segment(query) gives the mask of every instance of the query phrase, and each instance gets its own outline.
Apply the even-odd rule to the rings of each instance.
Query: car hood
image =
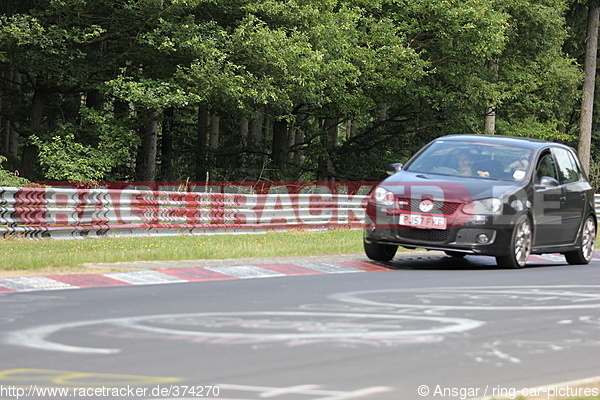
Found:
[[[446,201],[465,202],[472,200],[494,197],[502,198],[516,191],[525,186],[526,181],[510,181],[442,175],[436,174],[415,173],[407,171],[401,171],[397,173],[381,182],[379,186],[385,188],[398,195],[405,195],[412,198],[418,198],[426,194],[428,188],[432,191],[438,193],[443,192]]]

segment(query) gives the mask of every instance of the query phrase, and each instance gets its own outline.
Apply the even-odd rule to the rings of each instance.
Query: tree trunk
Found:
[[[250,121],[248,117],[244,116],[241,116],[239,122],[239,134],[242,154],[241,155],[241,166],[238,174],[243,180],[248,172],[249,156],[247,151],[249,142]]]
[[[94,89],[87,92],[86,93],[86,107],[99,111],[103,109],[105,99],[103,94],[98,91],[97,89]]]
[[[18,159],[19,155],[18,142],[19,135],[13,122],[10,118],[6,118],[0,126],[0,130],[3,130],[5,135],[4,142],[7,160],[7,169],[14,170],[18,168]],[[12,68],[8,68],[5,75],[6,79],[10,84],[12,90],[19,91],[22,78],[20,73]],[[15,108],[17,101],[11,101],[15,96],[9,96],[7,103],[4,107],[7,112],[7,115],[16,115]]]
[[[216,114],[212,114],[210,118],[210,135],[209,140],[210,162],[210,175],[209,179],[214,180],[217,174],[218,161],[217,152],[219,148],[220,134],[220,117]]]
[[[263,172],[270,161],[270,158],[269,158],[266,150],[269,142],[272,138],[272,122],[271,118],[269,114],[265,113],[263,124],[263,127],[261,141],[261,149],[262,153],[261,162],[261,169]]]
[[[207,149],[210,125],[208,107],[205,105],[200,105],[198,111],[198,118],[197,127],[195,167],[197,181],[204,181],[206,177],[207,167]]]
[[[240,119],[239,128],[239,132],[241,143],[243,146],[247,145],[248,136],[249,132],[249,120],[246,116],[242,116]]]
[[[32,100],[32,105],[30,115],[29,127],[32,134],[40,135],[41,133],[46,103],[48,95],[47,89],[43,85],[39,85],[35,89]],[[30,144],[24,146],[19,170],[21,175],[30,180],[35,180],[38,178],[35,174],[35,166],[38,160],[38,150],[37,146]]]
[[[595,1],[590,7],[588,17],[586,52],[584,68],[584,73],[583,96],[581,108],[580,127],[580,134],[578,148],[578,154],[585,171],[589,173],[590,161],[590,152],[592,128],[593,110],[598,44],[598,32],[600,20],[600,8]]]
[[[346,121],[346,127],[345,132],[346,136],[346,140],[350,140],[353,136],[353,130],[352,128],[353,120],[350,119]]]
[[[294,156],[294,162],[297,168],[301,168],[303,161],[303,157],[300,148],[304,141],[304,132],[301,130],[297,129],[296,131],[294,147],[295,147]]]
[[[172,165],[173,155],[173,143],[174,121],[174,109],[171,107],[164,111],[164,120],[162,125],[161,148],[161,179],[168,181],[172,181],[174,178],[173,163]]]
[[[220,117],[216,114],[212,114],[210,120],[210,130],[209,147],[212,151],[216,151],[219,147],[220,133]]]
[[[387,120],[388,118],[389,105],[387,103],[383,103],[379,105],[378,121],[382,122]]]
[[[259,112],[255,119],[252,120],[250,128],[250,140],[249,144],[252,146],[259,146],[262,140],[262,135],[265,117],[263,112]]]
[[[143,126],[138,130],[142,141],[136,160],[136,170],[137,180],[147,182],[153,182],[156,180],[157,166],[157,149],[159,125],[158,122],[158,111],[154,110],[144,112],[146,120]]]
[[[298,130],[293,124],[289,129],[288,133],[287,154],[287,160],[289,161],[293,161],[295,156],[295,152],[294,148],[296,143],[296,137]]]
[[[261,148],[263,129],[265,118],[264,112],[260,111],[257,116],[251,121],[248,142],[248,147],[250,151],[247,160],[247,172],[251,180],[252,179],[257,179],[259,174],[259,158],[256,151]]]
[[[484,132],[487,134],[495,134],[496,122],[496,105],[492,103],[488,105],[485,116],[484,125]],[[491,61],[488,67],[491,72],[492,82],[497,82],[498,76],[499,64],[498,59]]]
[[[10,124],[10,120],[2,115],[4,114],[10,115],[5,109],[9,108],[11,102],[7,98],[8,94],[3,91],[0,91],[0,154],[4,156],[8,156],[9,140]],[[11,74],[11,70],[8,66],[0,70],[3,78],[7,80],[7,77]],[[3,164],[2,167],[7,169],[7,164]]]
[[[495,132],[495,126],[496,118],[495,107],[491,106],[487,109],[485,116],[484,131],[488,134],[494,134]]]
[[[324,122],[323,128],[324,132],[323,140],[324,152],[319,158],[318,163],[317,180],[323,182],[333,182],[335,179],[335,171],[332,157],[337,149],[338,121],[337,119],[328,118]]]
[[[283,162],[287,157],[288,133],[288,125],[287,121],[283,120],[278,120],[274,122],[273,130],[272,153],[272,160],[275,168],[282,168]]]
[[[82,92],[78,92],[76,93],[69,93],[63,95],[63,100],[65,103],[64,107],[62,111],[63,115],[63,120],[68,123],[75,125],[81,125],[81,116],[80,111],[82,104]],[[55,118],[50,125],[49,123],[49,131],[55,130],[57,120]]]

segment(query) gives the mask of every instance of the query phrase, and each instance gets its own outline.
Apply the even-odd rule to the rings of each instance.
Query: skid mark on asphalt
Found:
[[[536,285],[525,285],[523,286],[493,286],[414,289],[387,289],[350,292],[331,295],[332,300],[355,305],[375,307],[381,307],[405,310],[417,310],[428,313],[462,310],[475,311],[528,311],[600,309],[600,295],[598,285],[556,285],[552,286]]]
[[[465,354],[478,363],[501,367],[519,364],[533,356],[561,351],[592,351],[597,348],[600,325],[600,285],[524,285],[520,286],[481,286],[410,288],[366,290],[333,294],[327,297],[335,303],[343,303],[363,312],[384,312],[408,315],[421,315],[470,318],[481,321],[483,342],[475,343],[471,338],[468,342],[469,349]],[[515,335],[498,335],[504,328],[507,318],[519,324],[521,320],[524,328],[519,327]],[[321,306],[321,310],[327,309],[328,303]],[[535,322],[531,320],[534,314]],[[540,337],[539,332],[545,332]]]
[[[381,344],[390,345],[438,340],[447,334],[464,332],[480,327],[483,323],[472,319],[431,316],[294,311],[256,311],[252,312],[235,312],[170,314],[81,321],[44,325],[6,333],[2,341],[6,344],[38,350],[78,354],[114,355],[121,352],[121,348],[100,348],[60,343],[53,338],[62,333],[78,329],[78,337],[82,338],[86,331],[90,335],[103,334],[136,341],[141,337],[168,340],[176,340],[200,344],[256,344],[281,343],[291,346],[324,343],[344,343],[376,346]]]

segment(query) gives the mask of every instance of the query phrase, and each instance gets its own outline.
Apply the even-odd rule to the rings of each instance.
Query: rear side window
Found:
[[[576,182],[581,180],[581,176],[579,168],[577,163],[572,153],[566,149],[558,148],[553,148],[552,151],[555,157],[558,169],[559,180],[562,184]]]

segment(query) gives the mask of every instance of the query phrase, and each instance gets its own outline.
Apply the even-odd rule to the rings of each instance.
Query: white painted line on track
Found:
[[[248,265],[246,266],[236,266],[214,267],[206,267],[205,269],[234,277],[240,279],[261,278],[286,276],[288,275],[278,272],[269,270],[255,266]]]
[[[187,281],[176,277],[165,274],[155,271],[137,271],[135,272],[114,273],[104,274],[104,276],[119,280],[127,283],[135,285],[146,284],[157,284],[170,283],[187,282]]]
[[[73,289],[77,287],[45,277],[15,277],[13,278],[6,278],[0,279],[0,286],[3,286],[13,290],[22,291],[47,290],[54,290]]]
[[[296,264],[302,267],[312,269],[320,272],[331,273],[347,273],[364,272],[354,268],[336,264],[330,263],[300,263]]]

